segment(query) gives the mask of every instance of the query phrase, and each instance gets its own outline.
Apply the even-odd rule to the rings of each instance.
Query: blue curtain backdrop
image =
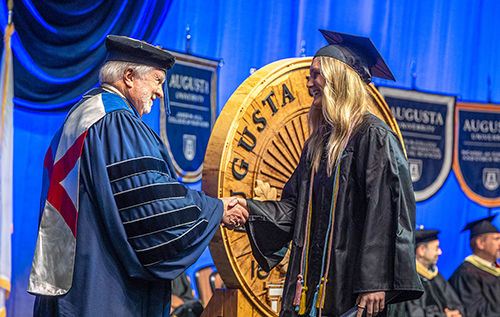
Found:
[[[14,21],[17,32],[12,40],[15,55],[14,166],[14,215],[12,292],[7,304],[8,316],[30,316],[32,308],[33,297],[25,292],[36,241],[43,157],[53,135],[62,122],[69,107],[87,90],[97,84],[97,72],[104,59],[103,41],[106,34],[122,34],[144,39],[168,49],[186,51],[186,25],[190,27],[192,54],[224,59],[219,74],[218,109],[222,108],[233,92],[250,74],[250,70],[284,58],[300,56],[302,48],[309,57],[326,44],[317,29],[321,28],[370,37],[384,57],[397,79],[396,83],[375,79],[376,84],[454,95],[463,101],[500,103],[500,21],[497,16],[500,11],[500,2],[493,0],[484,1],[456,0],[449,1],[431,0],[410,1],[382,0],[327,1],[297,0],[216,0],[212,1],[194,0],[117,0],[113,1],[97,0],[93,2],[45,0],[15,0]],[[452,170],[442,189],[428,200],[417,204],[417,224],[442,231],[440,236],[443,253],[438,264],[441,273],[447,278],[469,252],[468,235],[459,233],[465,222],[499,212],[499,208],[487,209],[469,200],[462,192]],[[159,131],[159,112],[156,104],[156,110],[143,118],[154,130]],[[2,2],[0,21],[3,31],[7,20],[6,5]],[[417,77],[412,81],[412,63]],[[211,259],[205,254],[205,263]],[[494,223],[500,227],[500,219]]]

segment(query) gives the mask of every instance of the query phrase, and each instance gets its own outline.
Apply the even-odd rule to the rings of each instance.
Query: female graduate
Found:
[[[388,126],[372,113],[374,102],[367,88],[373,76],[394,80],[392,74],[371,41],[367,38],[320,30],[330,44],[317,52],[310,68],[310,76],[307,86],[312,92],[314,99],[309,112],[309,122],[312,133],[304,147],[299,164],[284,188],[280,201],[234,200],[247,207],[250,215],[246,226],[254,256],[264,270],[269,271],[282,260],[284,246],[292,249],[285,283],[280,317],[298,316],[340,316],[351,309],[352,316],[360,316],[366,310],[366,316],[396,316],[401,306],[392,304],[420,297],[423,291],[415,267],[414,240],[415,208],[414,195],[406,158],[399,138]]]

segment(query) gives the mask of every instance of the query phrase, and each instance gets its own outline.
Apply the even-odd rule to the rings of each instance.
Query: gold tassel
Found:
[[[328,280],[327,279],[325,283],[325,278],[322,278],[317,301],[316,304],[316,308],[319,308],[321,301],[325,285]],[[323,305],[321,307],[323,310],[324,306],[324,302]]]
[[[300,315],[304,315],[306,310],[306,293],[308,289],[307,286],[304,286],[302,289],[300,304],[300,308],[298,314]]]

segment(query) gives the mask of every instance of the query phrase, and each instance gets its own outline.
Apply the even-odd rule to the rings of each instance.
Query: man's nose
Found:
[[[157,94],[158,98],[163,98],[164,96],[163,88],[161,87],[159,87],[155,93]]]

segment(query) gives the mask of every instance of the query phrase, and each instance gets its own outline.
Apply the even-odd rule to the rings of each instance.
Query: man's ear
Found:
[[[478,236],[475,240],[476,247],[480,250],[484,250],[485,248],[485,236],[481,235],[482,236]]]
[[[420,257],[424,257],[426,248],[427,247],[423,244],[419,244],[421,245],[417,246],[416,251],[416,255],[418,255]]]
[[[125,84],[128,88],[133,88],[134,84],[134,78],[135,80],[134,73],[134,69],[130,68],[127,68],[124,73],[123,76],[123,80]]]

